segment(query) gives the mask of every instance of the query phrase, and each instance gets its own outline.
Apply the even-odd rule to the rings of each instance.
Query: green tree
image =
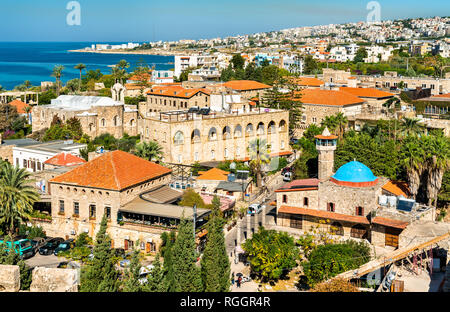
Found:
[[[201,271],[204,288],[206,292],[225,292],[229,291],[230,285],[230,265],[225,243],[225,239],[223,231],[223,223],[221,215],[219,198],[216,195],[213,200],[213,211],[207,225],[207,240],[201,261]]]
[[[262,179],[264,174],[263,167],[266,165],[270,164],[271,160],[270,153],[270,146],[265,139],[261,139],[257,138],[250,142],[248,149],[249,154],[250,158],[250,169],[256,177],[256,183],[257,187],[262,187]]]
[[[136,155],[142,158],[146,159],[150,161],[159,161],[162,159],[163,155],[163,149],[159,144],[159,143],[155,141],[151,141],[149,142],[143,142],[137,145],[136,148]]]
[[[196,251],[196,245],[193,233],[193,223],[183,218],[180,222],[178,229],[178,235],[172,250],[172,254],[173,284],[171,288],[176,292],[201,292],[203,288],[200,269],[196,264],[198,255]]]
[[[75,69],[79,70],[80,74],[79,85],[78,91],[81,91],[81,87],[82,75],[82,71],[86,69],[86,65],[82,63],[75,65],[74,68]]]
[[[245,61],[245,59],[240,55],[242,54],[234,54],[231,60],[231,65],[232,63],[233,67],[234,70],[239,69],[244,69]]]
[[[184,192],[180,202],[179,201],[178,205],[188,207],[193,207],[195,203],[195,205],[199,208],[209,208],[210,206],[206,204],[205,203],[202,198],[194,189],[190,188],[184,191]]]
[[[299,257],[299,253],[293,238],[285,232],[278,232],[274,230],[267,230],[262,227],[260,227],[258,232],[254,234],[252,238],[245,241],[242,247],[248,255],[252,271],[261,277],[264,281],[276,280],[288,273],[288,271],[297,266],[296,261]]]
[[[402,120],[401,129],[402,134],[404,137],[407,136],[417,136],[423,133],[424,132],[423,128],[424,127],[419,124],[420,120],[419,119],[411,118],[404,117]]]
[[[370,248],[367,244],[363,242],[348,241],[344,243],[320,245],[312,251],[308,257],[308,261],[302,263],[303,270],[310,286],[313,287],[318,283],[333,277],[343,272],[357,268],[370,260]]]
[[[150,273],[147,277],[147,283],[144,287],[145,291],[152,292],[167,292],[169,286],[168,282],[164,273],[164,270],[161,264],[160,259],[160,255],[159,253],[155,255],[155,260],[153,263],[153,267]]]
[[[368,53],[366,49],[364,47],[360,47],[357,51],[353,61],[355,63],[363,63],[365,58],[369,57],[368,56]]]
[[[61,95],[60,94],[61,84],[61,78],[63,74],[62,73],[65,68],[63,65],[55,65],[53,69],[52,76],[55,77],[56,82],[56,86],[57,96]]]
[[[124,274],[125,278],[123,289],[124,292],[141,292],[143,291],[143,287],[141,283],[139,282],[140,276],[140,271],[141,267],[140,260],[140,254],[139,250],[135,249],[134,248],[132,255],[129,268],[126,270]]]
[[[39,195],[36,190],[31,184],[31,174],[24,169],[13,166],[7,162],[3,162],[0,166],[0,199],[2,203],[0,207],[0,224],[3,224],[10,235],[13,235],[18,227],[21,223],[30,220],[34,202],[39,201]]]
[[[114,257],[111,248],[111,240],[109,236],[106,232],[107,226],[107,218],[105,213],[102,219],[99,232],[97,233],[95,246],[93,251],[94,257],[92,261],[89,264],[82,268],[80,290],[82,292],[117,292],[119,288],[118,273],[115,267]]]

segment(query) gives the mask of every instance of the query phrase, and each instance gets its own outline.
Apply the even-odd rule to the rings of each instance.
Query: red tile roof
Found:
[[[320,87],[318,86],[324,85],[324,81],[321,80],[316,78],[310,77],[299,77],[301,78],[297,78],[294,80],[298,85],[305,86]]]
[[[319,210],[287,206],[282,206],[278,209],[278,213],[282,213],[295,214],[305,215],[327,219],[343,221],[357,223],[366,224],[370,224],[367,218],[362,216],[354,216]]]
[[[204,88],[192,89],[186,89],[179,85],[165,85],[163,86],[159,85],[157,86],[153,86],[150,91],[146,93],[150,95],[164,96],[182,98],[190,98],[200,92],[209,95],[210,91],[209,90]]]
[[[223,85],[234,90],[242,91],[257,90],[271,88],[271,86],[256,81],[246,80],[233,80],[225,83]]]
[[[18,114],[26,114],[25,107],[31,107],[31,106],[25,103],[20,100],[16,99],[9,103],[9,105],[16,107]]]
[[[298,92],[300,96],[299,101],[305,104],[324,105],[339,106],[361,104],[365,101],[358,97],[348,93],[340,91],[329,90],[313,89],[306,89]]]
[[[382,217],[375,217],[372,221],[372,223],[381,225],[385,226],[390,227],[401,229],[405,229],[408,225],[410,223],[406,222]]]
[[[396,196],[403,196],[407,198],[411,195],[410,194],[409,187],[407,182],[399,181],[389,181],[384,185],[383,185],[382,189]]]
[[[50,182],[55,183],[72,184],[86,187],[90,187],[114,190],[122,190],[128,187],[153,179],[163,176],[171,172],[172,170],[152,162],[146,160],[125,152],[117,150],[118,151],[109,152],[82,165],[68,172],[54,178]]]
[[[230,173],[217,168],[213,168],[209,170],[204,172],[199,172],[199,177],[197,177],[197,180],[214,180],[227,181],[227,176]]]
[[[450,93],[446,93],[448,94],[444,94],[436,95],[432,96],[432,98],[450,98]]]
[[[44,164],[47,164],[57,166],[66,166],[66,167],[70,166],[74,166],[82,164],[87,162],[85,160],[77,156],[67,153],[63,152],[63,153],[58,154],[51,158],[45,161]]]
[[[313,190],[317,189],[320,181],[321,180],[313,178],[311,179],[305,179],[295,180],[286,184],[279,189],[274,192],[277,192],[296,191]]]
[[[340,87],[339,90],[354,95],[358,97],[367,98],[383,98],[390,97],[394,96],[394,94],[376,89],[372,88],[362,88],[344,87]]]

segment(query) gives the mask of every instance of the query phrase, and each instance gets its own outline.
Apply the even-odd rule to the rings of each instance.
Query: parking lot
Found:
[[[56,268],[60,262],[65,261],[67,260],[63,257],[58,257],[54,255],[50,255],[44,256],[37,253],[35,256],[30,258],[24,261],[29,265],[29,266],[33,268],[37,266],[42,267],[52,268]]]

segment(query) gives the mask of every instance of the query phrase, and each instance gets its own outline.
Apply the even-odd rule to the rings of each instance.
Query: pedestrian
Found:
[[[232,285],[234,285],[235,281],[235,277],[234,272],[232,272],[231,281]]]
[[[241,286],[242,278],[240,275],[239,278],[237,280],[237,287],[240,288]]]

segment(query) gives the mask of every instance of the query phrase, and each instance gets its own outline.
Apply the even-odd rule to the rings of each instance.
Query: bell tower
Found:
[[[316,148],[319,154],[318,159],[318,176],[319,180],[326,180],[330,178],[333,174],[334,160],[334,152],[337,146],[337,136],[330,134],[328,128],[325,128],[322,134],[315,136],[316,140]]]

